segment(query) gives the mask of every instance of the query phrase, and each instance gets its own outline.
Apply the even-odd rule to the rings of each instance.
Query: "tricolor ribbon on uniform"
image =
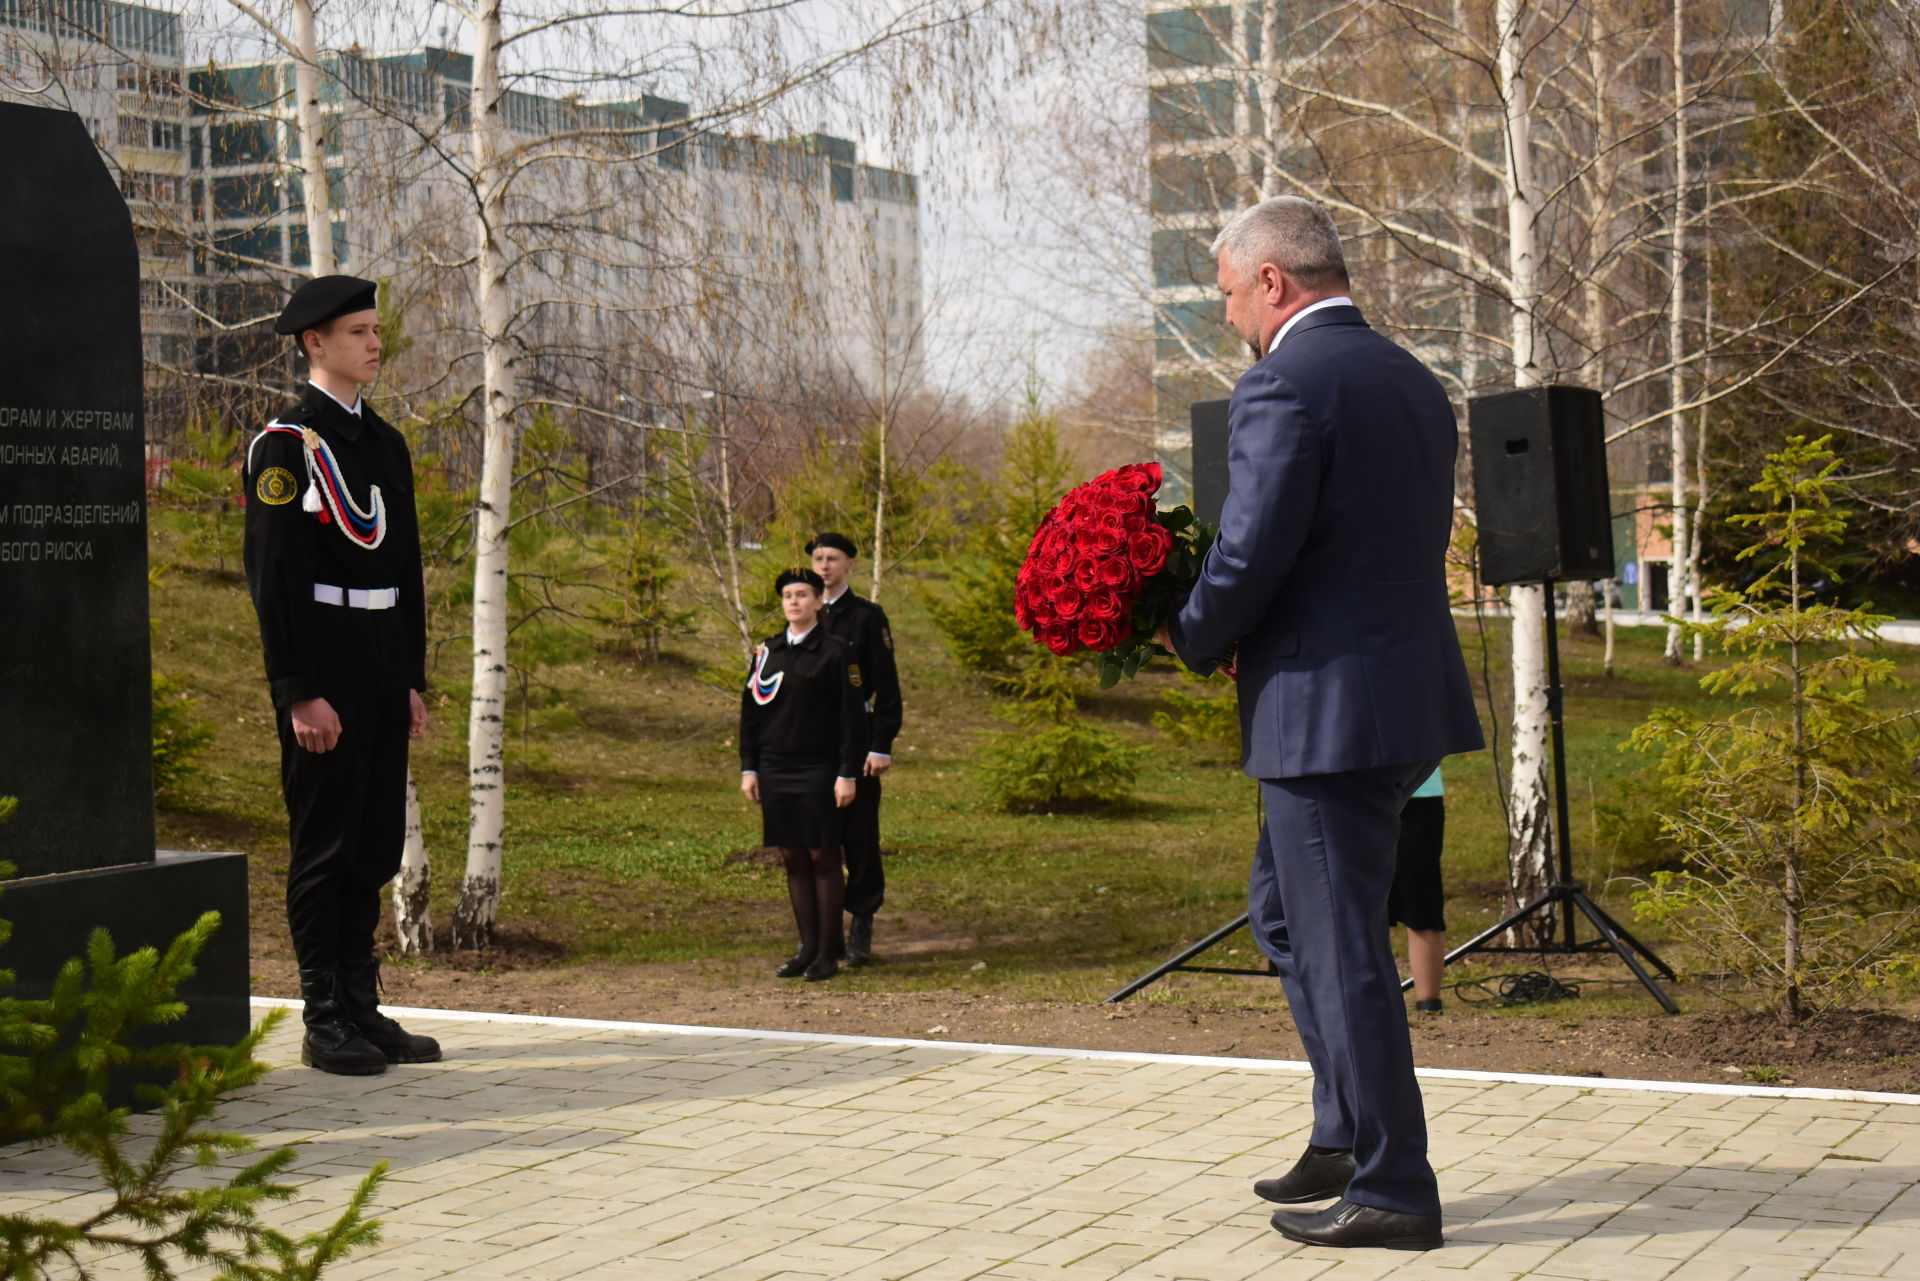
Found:
[[[315,429],[274,422],[268,424],[262,433],[286,433],[300,437],[308,471],[309,484],[302,501],[303,510],[315,514],[328,513],[354,545],[370,550],[380,547],[387,531],[387,521],[383,498],[378,485],[370,486],[369,508],[363,509],[354,499],[330,447]]]
[[[764,667],[769,654],[768,647],[763,644],[755,648],[753,667],[747,685],[748,690],[758,705],[764,706],[773,701],[784,679],[785,672],[777,672],[770,679],[764,675]]]

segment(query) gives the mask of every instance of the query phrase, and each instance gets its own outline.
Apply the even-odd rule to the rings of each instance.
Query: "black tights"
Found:
[[[800,937],[801,952],[809,957],[837,958],[842,950],[842,918],[844,887],[839,850],[784,846],[783,851],[789,895]]]

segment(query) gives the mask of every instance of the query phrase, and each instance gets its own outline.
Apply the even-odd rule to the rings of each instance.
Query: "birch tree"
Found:
[[[507,56],[568,37],[575,52],[600,61],[599,81],[629,84],[644,67],[608,57],[645,34],[627,20],[656,10],[560,9],[511,31],[500,0],[448,6],[466,22],[474,61],[466,179],[471,193],[482,449],[473,542],[472,688],[468,735],[470,811],[466,869],[452,924],[455,946],[482,946],[490,940],[499,902],[504,830],[504,716],[507,679],[507,583],[516,418],[525,402],[520,383],[521,321],[541,256],[558,247],[547,235],[516,235],[515,200],[534,198],[523,190],[535,173],[579,173],[582,165],[632,166],[717,129],[723,122],[767,111],[778,101],[854,67],[876,75],[889,55],[922,70],[954,43],[963,43],[982,6],[931,0],[855,25],[852,40],[791,55],[794,31],[773,26],[764,9],[747,4],[675,11],[686,56],[700,59],[714,41],[744,42],[757,50],[734,84],[713,95],[720,105],[677,122],[673,141],[664,140],[657,125],[585,121],[516,141],[505,120]],[[725,545],[736,615],[745,616],[747,599],[734,541]],[[722,483],[731,486],[733,441],[720,437]],[[558,198],[548,189],[549,225]]]

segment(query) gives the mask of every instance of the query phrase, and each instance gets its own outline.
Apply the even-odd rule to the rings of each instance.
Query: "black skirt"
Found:
[[[1395,874],[1388,900],[1389,924],[1401,924],[1413,930],[1446,930],[1444,915],[1445,895],[1441,873],[1441,858],[1444,842],[1444,797],[1411,798],[1403,808]]]
[[[833,791],[838,769],[832,761],[823,762],[771,759],[764,753],[758,773],[763,823],[762,844],[769,847],[835,849],[841,847],[844,811],[835,805]]]

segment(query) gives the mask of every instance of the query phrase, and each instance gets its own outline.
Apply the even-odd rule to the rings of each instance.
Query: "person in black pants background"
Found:
[[[840,859],[845,813],[856,797],[856,778],[867,754],[864,678],[850,659],[848,647],[820,624],[823,580],[809,569],[783,571],[775,583],[788,626],[756,648],[741,699],[740,736],[743,794],[762,808],[763,844],[781,849],[799,940],[798,949],[775,973],[819,982],[835,976],[842,947],[843,884]]]
[[[1388,899],[1388,923],[1404,925],[1407,930],[1407,952],[1418,1012],[1437,1013],[1442,1009],[1441,992],[1446,949],[1445,894],[1441,868],[1445,823],[1444,784],[1439,766],[1417,787],[1403,808],[1394,877]]]
[[[880,847],[881,778],[891,766],[893,743],[902,726],[902,701],[892,634],[886,614],[879,605],[854,593],[848,585],[858,553],[854,542],[841,533],[823,531],[806,545],[813,567],[825,585],[823,619],[828,630],[848,645],[852,664],[861,676],[868,736],[868,752],[858,776],[856,798],[848,814],[845,833],[846,909],[851,919],[847,935],[845,958],[850,966],[861,966],[872,959],[873,918],[884,902],[885,882]]]

